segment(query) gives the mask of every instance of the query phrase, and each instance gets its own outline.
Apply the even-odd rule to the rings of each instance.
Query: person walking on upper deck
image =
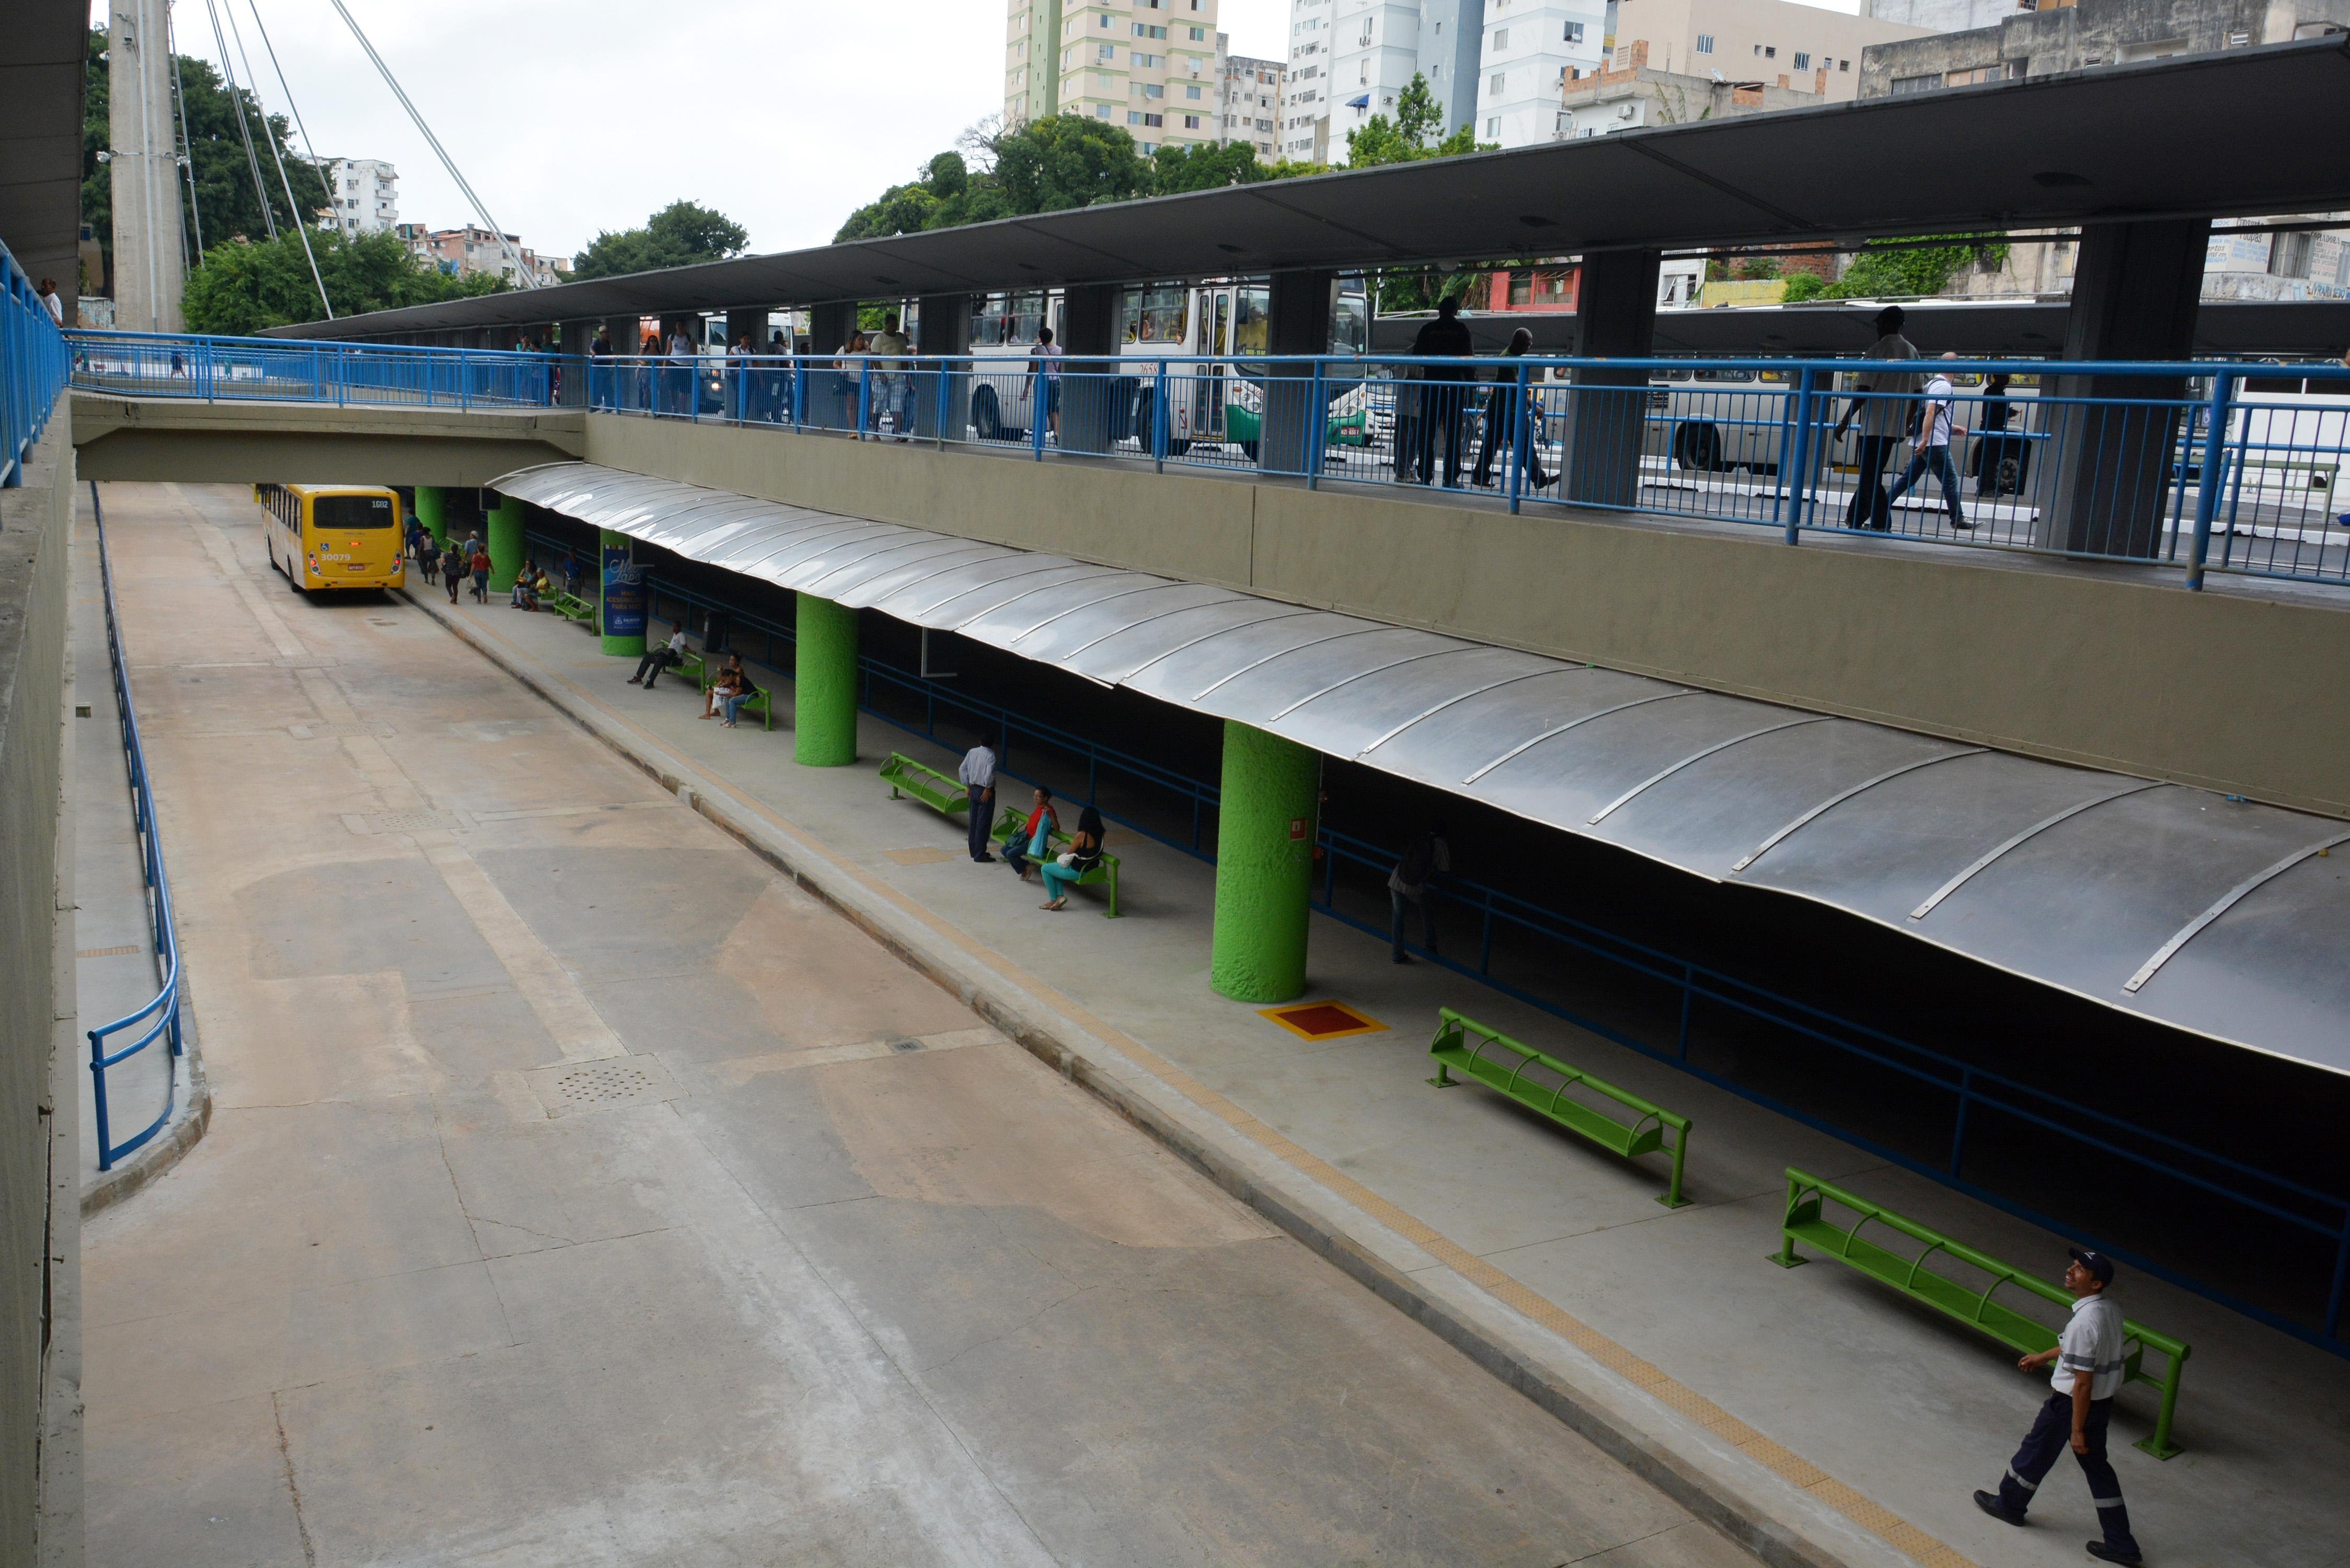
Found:
[[[665,400],[668,411],[681,415],[691,413],[695,395],[694,379],[695,343],[681,321],[671,331],[668,343],[668,366],[665,374],[669,381],[669,394]]]
[[[2106,1449],[2112,1399],[2124,1381],[2126,1333],[2122,1309],[2109,1295],[2115,1272],[2111,1260],[2095,1251],[2074,1248],[2063,1282],[2076,1298],[2055,1348],[2020,1358],[2018,1367],[2029,1373],[2054,1365],[2050,1393],[1995,1491],[1976,1490],[1973,1500],[1983,1511],[2009,1524],[2022,1527],[2040,1483],[2068,1446],[2086,1479],[2104,1538],[2085,1543],[2089,1556],[2109,1563],[2137,1565],[2143,1560]]]
[[[1444,446],[1443,483],[1446,487],[1458,488],[1463,465],[1461,437],[1469,389],[1474,379],[1474,369],[1464,365],[1415,366],[1419,402],[1415,433],[1412,468],[1419,483],[1430,483],[1439,438]],[[1410,351],[1416,357],[1467,359],[1473,355],[1473,341],[1467,327],[1458,320],[1459,300],[1451,297],[1438,302],[1436,317],[1420,327]]]
[[[41,305],[50,317],[54,324],[61,327],[65,325],[62,300],[54,279],[44,277],[39,284],[38,296]]]
[[[966,752],[959,771],[959,780],[966,787],[968,806],[967,830],[970,858],[975,863],[992,863],[995,858],[989,851],[997,757],[983,740]]]
[[[1031,399],[1033,403],[1035,393],[1033,378],[1043,378],[1044,407],[1048,434],[1057,441],[1057,419],[1060,406],[1063,350],[1055,344],[1055,336],[1050,327],[1042,327],[1029,352],[1032,378]]]
[[[1882,477],[1887,461],[1905,435],[1918,379],[1915,374],[1888,370],[1861,371],[1855,379],[1855,393],[1834,429],[1832,439],[1840,441],[1857,420],[1860,431],[1856,486],[1843,526],[1889,531],[1890,509]],[[1900,334],[1907,315],[1900,307],[1888,306],[1875,317],[1879,337],[1863,357],[1871,362],[1918,358],[1918,348]]]
[[[1931,373],[1926,384],[1910,464],[1887,493],[1887,507],[1930,472],[1941,488],[1950,527],[1968,532],[1975,526],[1963,517],[1960,497],[1960,479],[1950,454],[1953,434],[1962,439],[1969,433],[1963,426],[1954,426],[1955,387],[1948,373],[1938,369]],[[1956,353],[1945,354],[1944,359],[1956,359]]]
[[[1504,368],[1487,394],[1482,438],[1472,482],[1479,488],[1490,483],[1497,454],[1518,448],[1520,391],[1513,369]],[[1542,470],[1539,453],[1541,410],[1531,379],[1523,393],[1527,401],[1524,450],[1517,454],[1532,489],[1538,492],[1551,482]],[[1522,327],[1514,330],[1503,356],[1506,359],[1524,357],[1533,348],[1533,332]]]
[[[871,339],[870,351],[880,358],[877,365],[869,425],[877,437],[885,413],[889,419],[894,438],[901,442],[910,440],[911,410],[910,362],[902,357],[910,352],[910,344],[900,328],[900,317],[893,312],[885,316],[883,329]]]

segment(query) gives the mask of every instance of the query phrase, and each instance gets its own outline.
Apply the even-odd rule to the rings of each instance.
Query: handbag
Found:
[[[1065,851],[1056,857],[1056,864],[1063,868],[1075,868],[1077,862],[1077,857],[1075,851]]]

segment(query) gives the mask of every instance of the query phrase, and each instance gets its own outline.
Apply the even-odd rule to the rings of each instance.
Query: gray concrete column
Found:
[[[1113,411],[1120,384],[1112,376],[1118,368],[1118,314],[1123,289],[1118,285],[1070,286],[1065,292],[1062,344],[1066,355],[1059,416],[1059,449],[1065,452],[1105,453],[1112,450]]]
[[[116,325],[120,330],[177,333],[182,331],[183,233],[172,93],[172,63],[168,44],[168,0],[114,0],[108,47]],[[60,296],[70,305],[77,293],[72,269],[57,275]],[[283,192],[272,188],[265,198],[283,215]],[[265,173],[273,173],[264,150]]]
[[[729,349],[745,335],[749,337],[754,349],[764,346],[768,335],[767,318],[770,311],[764,306],[742,309],[729,309],[726,314],[725,332]]]
[[[1270,279],[1267,351],[1274,356],[1325,355],[1330,350],[1337,274],[1328,270],[1274,273]],[[1273,367],[1265,383],[1257,466],[1265,471],[1291,474],[1305,473],[1310,453],[1310,433],[1316,412],[1311,369],[1301,366]]]
[[[2033,538],[2043,547],[2076,553],[2145,559],[2159,554],[2162,524],[2171,506],[2172,462],[2180,422],[2177,408],[2107,407],[2074,403],[2049,406],[2039,411],[2050,438],[2034,467],[2044,466],[2029,491],[2045,497]],[[2209,239],[2209,220],[2196,219],[2085,224],[2067,318],[2065,359],[2186,360],[2191,353]],[[2179,400],[2187,394],[2184,377],[2067,377],[2055,379],[2056,398]]]
[[[1575,372],[1562,423],[1562,495],[1565,500],[1607,506],[1631,506],[1638,500],[1640,459],[1645,437],[1648,370],[1583,368]],[[1653,249],[1589,252],[1582,259],[1577,298],[1577,355],[1586,358],[1646,358],[1652,354],[1660,257]]]
[[[812,306],[809,353],[814,359],[806,378],[807,406],[806,421],[824,429],[854,430],[857,421],[857,394],[855,378],[835,372],[829,367],[833,356],[856,330],[858,306],[852,300]]]
[[[914,339],[918,377],[915,391],[915,432],[919,437],[960,441],[967,438],[970,376],[965,367],[944,368],[922,362],[941,357],[959,358],[970,353],[972,296],[959,293],[922,296],[918,300]]]
[[[559,325],[562,370],[559,401],[563,406],[582,407],[588,403],[590,374],[589,351],[598,325],[593,318],[567,319]]]

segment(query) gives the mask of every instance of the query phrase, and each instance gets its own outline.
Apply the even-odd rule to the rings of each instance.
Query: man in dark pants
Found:
[[[992,863],[995,858],[989,851],[996,755],[983,740],[969,751],[962,761],[959,775],[968,793],[968,846],[971,859],[975,863]]]
[[[1419,483],[1430,483],[1434,467],[1435,448],[1440,433],[1444,445],[1443,483],[1457,489],[1463,465],[1461,444],[1463,416],[1473,369],[1466,366],[1419,366],[1421,382],[1412,465]],[[1421,327],[1410,351],[1416,356],[1467,358],[1473,354],[1473,342],[1468,328],[1458,320],[1459,300],[1448,298],[1439,302],[1436,318]]]
[[[2056,1348],[2020,1358],[2019,1368],[2032,1372],[2054,1364],[2051,1394],[2010,1464],[1996,1493],[1979,1490],[1972,1495],[1983,1512],[2020,1527],[2043,1480],[2068,1445],[2086,1479],[2104,1537],[2085,1543],[2087,1554],[2103,1562],[2137,1565],[2142,1560],[2106,1446],[2113,1398],[2124,1378],[2125,1333],[2121,1308],[2106,1295],[2115,1273],[2111,1260],[2094,1251],[2074,1249],[2064,1282],[2076,1299]]]
[[[1912,374],[1892,371],[1864,371],[1856,376],[1854,395],[1833,431],[1832,441],[1840,441],[1858,419],[1860,430],[1855,489],[1844,523],[1845,528],[1890,531],[1891,508],[1882,477],[1887,460],[1906,437],[1919,378]],[[1879,337],[1863,357],[1874,361],[1916,359],[1919,350],[1900,333],[1907,316],[1898,306],[1887,306],[1875,319]]]

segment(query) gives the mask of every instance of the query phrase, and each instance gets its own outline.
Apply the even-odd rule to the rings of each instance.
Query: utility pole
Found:
[[[182,294],[184,278],[183,233],[172,98],[172,64],[168,21],[169,0],[109,0],[110,180],[113,219],[116,323],[119,329],[176,333],[182,329]]]

